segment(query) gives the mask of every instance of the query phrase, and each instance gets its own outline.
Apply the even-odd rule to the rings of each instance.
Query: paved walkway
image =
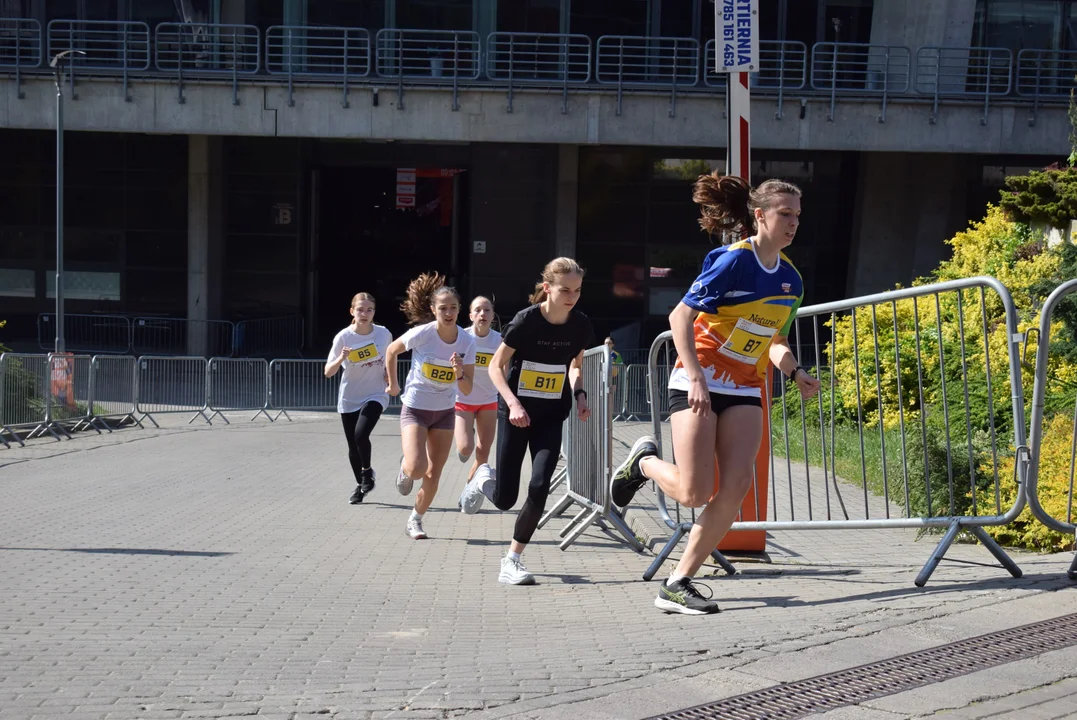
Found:
[[[559,520],[539,531],[524,560],[539,580],[535,587],[502,587],[495,578],[515,517],[489,509],[468,517],[454,509],[467,469],[451,458],[440,494],[425,523],[432,540],[415,543],[403,534],[408,504],[390,482],[400,455],[395,417],[385,417],[375,433],[375,465],[383,480],[363,506],[347,505],[352,484],[337,416],[307,416],[271,424],[236,415],[231,426],[187,426],[177,417],[161,430],[128,429],[101,437],[83,434],[60,444],[46,439],[0,452],[0,718],[325,718],[637,718],[1077,611],[1077,586],[1063,576],[1071,556],[1016,555],[1026,576],[1015,581],[999,568],[945,562],[924,590],[911,583],[934,543],[910,531],[777,533],[769,548],[773,564],[742,564],[742,575],[710,581],[724,613],[707,619],[663,615],[652,607],[655,585],[639,579],[649,560],[593,527],[567,552],[557,550]],[[1077,709],[1077,646],[829,714],[828,718],[945,717],[1066,717]],[[958,545],[951,558],[991,563],[983,547]]]

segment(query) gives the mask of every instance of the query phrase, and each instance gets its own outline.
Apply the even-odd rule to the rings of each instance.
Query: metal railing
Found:
[[[1058,305],[1068,299],[1072,302],[1077,294],[1077,280],[1070,280],[1059,287],[1047,298],[1042,309],[1038,331],[1038,346],[1035,369],[1035,381],[1032,400],[1030,440],[1030,456],[1026,490],[1030,508],[1037,519],[1052,530],[1072,535],[1077,533],[1077,507],[1074,502],[1077,473],[1077,390],[1071,381],[1052,376],[1050,351],[1052,339],[1051,325]],[[1044,458],[1045,430],[1049,430],[1053,437],[1061,440],[1055,453]],[[1072,579],[1077,581],[1077,554],[1066,573]],[[1049,473],[1051,481],[1058,480],[1057,485],[1042,483]]]
[[[202,357],[142,357],[138,359],[136,374],[136,413],[142,414],[139,420],[149,419],[156,427],[160,427],[153,416],[168,413],[193,413],[187,424],[200,416],[208,424],[213,424],[205,412],[208,408],[207,397],[207,360]]]
[[[688,87],[696,85],[699,80],[700,47],[698,41],[692,38],[668,37],[644,37],[607,35],[599,38],[596,45],[596,79],[600,84],[624,87],[667,87],[671,86]]]
[[[111,432],[113,425],[122,426],[129,421],[142,427],[135,414],[137,402],[136,373],[136,358],[129,356],[102,356],[98,355],[93,357],[91,367],[91,385],[90,396],[92,403],[90,422],[96,427],[105,429]]]
[[[250,420],[254,421],[263,413],[272,423],[273,419],[267,411],[269,402],[269,366],[266,360],[261,358],[212,358],[208,361],[206,385],[206,405],[211,412],[209,420],[219,415],[227,424],[231,424],[223,412],[230,411],[256,411]]]
[[[325,377],[324,371],[325,361],[321,360],[289,359],[275,359],[269,363],[269,392],[268,409],[277,412],[271,419],[275,420],[282,415],[291,420],[288,411],[325,411],[336,410],[341,376],[339,372],[330,378]]]
[[[441,82],[455,80],[477,80],[480,74],[481,60],[480,42],[478,33],[469,31],[392,29],[385,28],[376,33],[376,67],[378,75],[384,78],[401,78],[420,79],[424,81]]]
[[[123,316],[76,314],[64,314],[65,336],[64,342],[66,350],[74,352],[105,353],[123,354],[129,352],[131,345],[131,327],[130,320]],[[39,347],[44,350],[49,350],[55,347],[56,330],[54,313],[40,313],[37,320],[38,340]]]
[[[49,370],[47,354],[4,353],[0,355],[0,440],[9,435],[23,446],[23,434],[28,438],[38,435],[49,423],[46,397],[49,391]],[[5,438],[5,447],[9,444]]]
[[[612,508],[609,493],[609,485],[612,474],[612,399],[609,390],[611,364],[609,348],[603,345],[585,351],[582,370],[583,384],[592,413],[588,420],[581,422],[574,406],[563,426],[562,441],[562,455],[566,461],[567,493],[540,519],[539,528],[573,504],[580,507],[578,514],[561,530],[560,535],[563,539],[559,547],[564,550],[574,543],[587,528],[596,523],[605,529],[607,521],[615,528],[626,543],[638,551],[644,550],[642,544],[627,526],[618,511]]]
[[[557,86],[563,83],[584,84],[591,80],[592,55],[590,38],[586,35],[570,34],[493,32],[488,36],[486,44],[486,74],[490,79],[504,81],[519,85],[537,84]]]
[[[96,21],[57,19],[50,22],[47,27],[47,53],[50,58],[63,51],[76,50],[81,53],[70,57],[70,68],[74,71],[144,71],[149,69],[151,57],[151,35],[149,26],[142,22]]]
[[[240,321],[234,325],[233,340],[233,352],[217,354],[224,356],[233,355],[241,357],[265,357],[298,355],[304,344],[304,318],[299,315],[293,315]]]
[[[137,355],[196,356],[209,357],[231,357],[234,351],[233,342],[235,327],[230,321],[216,320],[192,320],[180,318],[137,317],[131,321],[131,350]]]
[[[759,44],[759,70],[750,74],[751,89],[786,91],[803,89],[807,83],[808,69],[808,49],[804,43],[797,41],[773,41],[761,40]],[[715,72],[715,42],[712,38],[706,43],[704,56],[703,77],[706,86],[724,88],[726,83],[726,74]]]
[[[162,71],[175,71],[187,76],[230,75],[234,73],[245,74],[255,74],[261,69],[261,46],[259,29],[252,25],[195,23],[160,23],[155,30],[155,66]]]
[[[343,106],[348,107],[348,82],[354,78],[365,78],[371,74],[371,46],[369,30],[358,28],[313,26],[271,26],[266,30],[265,45],[265,64],[268,74],[286,76],[288,80],[288,105],[294,106],[294,79],[332,78],[341,80],[344,92]]]
[[[917,53],[915,88],[917,93],[933,96],[933,109],[932,122],[936,121],[940,99],[945,97],[964,98],[982,98],[984,103],[984,114],[980,123],[986,125],[991,98],[1008,95],[1012,87],[1013,54],[1008,48],[990,47],[948,47],[926,46],[919,49]]]
[[[1077,51],[1066,51],[1035,49],[1023,49],[1018,52],[1016,67],[1016,91],[1018,95],[1037,98],[1058,99],[1067,99],[1077,84]]]
[[[800,309],[795,320],[789,341],[809,350],[800,362],[815,365],[823,385],[817,400],[790,397],[785,384],[775,385],[770,440],[770,521],[735,522],[732,530],[804,530],[900,528],[945,529],[945,533],[915,581],[919,587],[926,583],[962,528],[972,533],[1015,578],[1022,572],[983,528],[1008,524],[1019,515],[1025,504],[1023,468],[1027,452],[1017,314],[1009,292],[994,278],[980,277],[894,291]],[[667,331],[652,344],[650,397],[667,392],[657,368],[658,358],[672,338]],[[686,532],[685,523],[673,521],[665,496],[659,491],[659,510],[669,528]],[[988,290],[991,304],[1004,310],[1005,328],[988,325]],[[1006,358],[992,357],[990,335],[1005,333]],[[651,415],[656,438],[668,448],[668,430],[658,413]],[[1007,455],[1013,458],[1014,477],[1004,477],[1000,470]],[[971,397],[986,399],[982,418],[970,404]],[[1003,440],[997,428],[1012,425],[1013,443]],[[648,571],[651,575],[673,548],[669,544]],[[1013,503],[1001,503],[1003,482],[1013,494]],[[836,329],[828,344],[823,342],[827,327]]]
[[[878,96],[882,98],[882,112],[879,120],[885,121],[888,98],[896,94],[905,93],[909,88],[911,72],[911,50],[904,46],[825,42],[815,44],[812,49],[811,70],[811,87],[816,90],[830,92],[831,104],[828,120],[833,120],[837,95],[853,95]]]

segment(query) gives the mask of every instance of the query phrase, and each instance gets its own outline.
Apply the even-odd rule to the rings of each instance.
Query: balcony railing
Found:
[[[479,78],[481,63],[480,41],[477,33],[468,31],[415,30],[405,29],[383,29],[376,34],[376,67],[378,75],[384,78],[407,79],[437,82],[460,80],[475,80]]]
[[[1077,51],[1064,51],[1033,49],[1025,49],[1018,52],[1016,72],[1016,90],[1018,95],[1040,99],[1055,99],[1068,98],[1071,91],[1077,87]]]
[[[307,77],[337,78],[344,77],[362,78],[370,75],[370,36],[367,30],[359,28],[304,26],[272,26],[266,30],[265,66],[268,73],[276,75],[297,75]]]
[[[530,84],[551,85],[588,83],[591,78],[592,59],[590,38],[585,35],[495,32],[488,36],[486,47],[486,75],[492,80],[512,82],[519,85]]]
[[[150,69],[150,28],[143,22],[53,20],[47,26],[47,54],[50,58],[63,51],[76,50],[80,52],[71,56],[69,63],[77,70],[112,71],[144,71]]]
[[[140,76],[165,74],[177,79],[181,103],[185,79],[231,78],[235,103],[239,101],[238,86],[253,76],[288,83],[290,100],[293,82],[342,85],[346,107],[349,84],[395,80],[401,95],[407,86],[452,83],[455,98],[462,85],[508,88],[511,112],[513,88],[529,86],[561,88],[565,112],[569,89],[595,85],[617,88],[619,109],[622,92],[669,90],[673,114],[678,94],[721,91],[726,81],[714,70],[714,41],[701,48],[693,38],[604,36],[595,41],[578,34],[492,32],[483,41],[476,32],[393,29],[380,30],[373,39],[365,28],[273,25],[262,34],[256,26],[201,23],[163,23],[154,28],[135,22],[53,20],[44,31],[34,19],[0,19],[0,73],[14,74],[21,90],[23,74],[51,72],[46,59],[64,50],[82,51],[69,62],[74,74]],[[830,97],[832,119],[838,97],[881,98],[884,120],[887,102],[900,94],[933,97],[936,111],[942,101],[980,100],[1028,98],[1035,104],[1065,101],[1076,85],[1077,51],[1023,50],[1014,58],[1006,48],[921,47],[914,56],[909,47],[850,43],[818,43],[810,49],[798,42],[761,41],[759,70],[751,75],[752,89],[762,96],[777,97],[779,118],[786,94]]]
[[[700,47],[697,40],[690,38],[664,37],[602,36],[597,40],[597,56],[596,79],[601,84],[633,87],[656,86],[695,86],[699,80]]]
[[[33,19],[6,19],[0,19],[0,68],[31,68],[38,67],[42,60],[42,36],[40,23]]]
[[[807,83],[808,69],[808,52],[805,43],[793,41],[759,41],[759,70],[749,75],[752,89],[787,91],[803,89]],[[725,73],[716,73],[715,42],[712,38],[706,45],[705,50],[703,73],[704,83],[710,87],[725,87]]]

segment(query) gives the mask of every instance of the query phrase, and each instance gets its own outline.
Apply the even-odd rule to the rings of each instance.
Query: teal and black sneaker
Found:
[[[719,606],[709,597],[704,597],[697,588],[703,587],[710,591],[708,586],[691,582],[691,578],[683,578],[671,584],[668,579],[661,584],[655,603],[656,607],[668,613],[678,613],[692,615],[714,614],[719,612]]]
[[[653,436],[647,435],[636,440],[632,447],[626,460],[615,470],[611,482],[611,499],[613,504],[619,508],[624,508],[629,504],[637,491],[649,480],[642,472],[640,468],[640,461],[644,458],[650,456],[658,456],[657,444]]]

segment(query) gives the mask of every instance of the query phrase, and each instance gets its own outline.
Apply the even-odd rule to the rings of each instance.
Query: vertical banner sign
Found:
[[[715,0],[715,73],[728,75],[727,106],[727,136],[728,140],[726,173],[741,177],[750,182],[750,94],[749,74],[759,71],[759,23],[758,0]],[[763,441],[756,459],[754,485],[749,491],[742,505],[740,518],[744,521],[766,521],[768,501],[770,445],[769,408],[771,403],[770,392],[764,392],[762,400],[764,405]],[[762,531],[738,531],[727,533],[717,547],[722,551],[763,552],[766,547],[766,533]],[[721,481],[716,470],[716,482]]]
[[[407,209],[414,208],[416,203],[416,168],[398,168],[396,176],[396,209]]]
[[[750,180],[750,95],[748,74],[759,70],[759,25],[758,0],[716,0],[715,5],[715,73],[728,75],[727,106],[727,173]]]

